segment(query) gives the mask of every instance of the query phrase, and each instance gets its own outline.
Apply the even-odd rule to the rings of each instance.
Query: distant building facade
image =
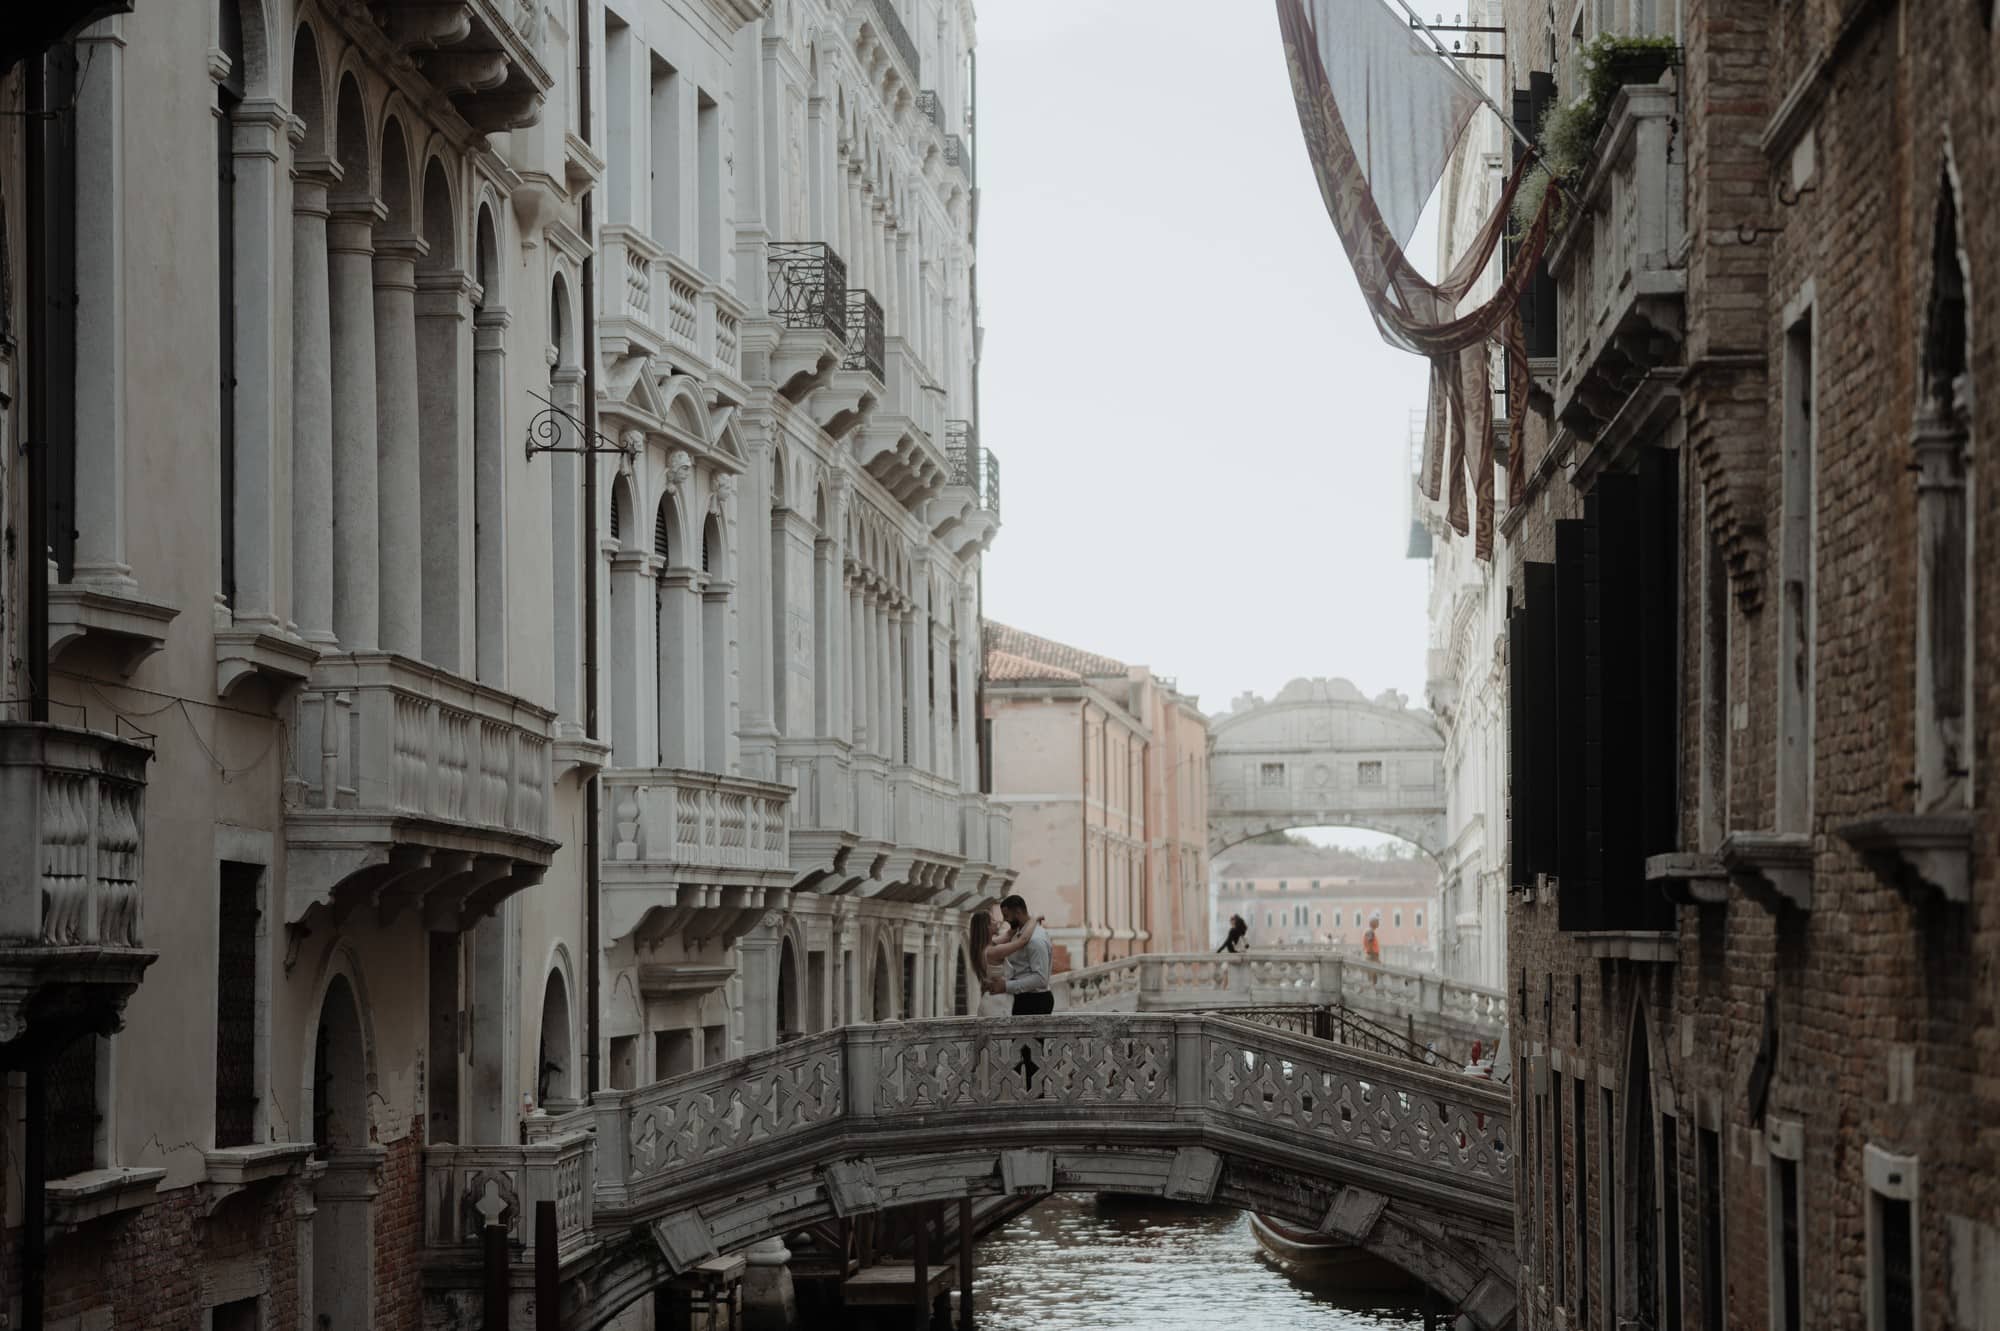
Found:
[[[1020,887],[1035,912],[1046,915],[1060,970],[1138,954],[1203,948],[1207,925],[1207,722],[1194,700],[1148,670],[990,621],[986,622],[986,716],[993,767],[990,798],[1012,814]]]
[[[1351,950],[1358,955],[1371,919],[1378,919],[1377,940],[1385,963],[1414,966],[1434,965],[1438,872],[1430,858],[1375,860],[1339,849],[1245,843],[1218,854],[1211,868],[1213,915],[1211,946],[1219,946],[1227,934],[1231,915],[1240,915],[1249,927],[1245,946],[1256,949],[1289,947]]]

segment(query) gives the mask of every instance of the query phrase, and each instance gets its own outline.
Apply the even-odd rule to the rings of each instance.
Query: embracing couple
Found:
[[[1024,898],[1011,894],[990,911],[973,916],[973,951],[984,969],[983,992],[995,999],[981,1004],[981,1016],[1007,1015],[1004,996],[1012,995],[1011,1015],[1038,1015],[1053,1012],[1054,1000],[1050,988],[1053,950],[1042,918],[1030,918]]]

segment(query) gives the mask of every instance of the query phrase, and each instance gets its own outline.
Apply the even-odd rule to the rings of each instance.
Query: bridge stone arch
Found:
[[[568,1331],[596,1331],[646,1293],[709,1257],[829,1220],[928,1202],[1064,1191],[1116,1191],[1232,1205],[1338,1235],[1411,1271],[1484,1331],[1504,1331],[1514,1320],[1510,1105],[1505,1091],[1488,1083],[1213,1014],[1114,1014],[985,1021],[947,1019],[842,1028],[668,1082],[595,1096],[591,1106],[549,1121],[544,1142],[517,1149],[568,1152],[592,1181],[563,1236],[561,1325]],[[446,1262],[431,1261],[425,1284],[438,1293],[479,1280],[477,1249],[457,1239]],[[447,1201],[464,1188],[432,1170],[429,1195]]]
[[[1251,837],[1306,826],[1346,826],[1378,831],[1408,840],[1436,858],[1446,851],[1444,738],[1434,717],[1425,709],[1408,707],[1406,696],[1391,690],[1371,699],[1345,678],[1291,680],[1271,702],[1251,694],[1238,698],[1229,712],[1210,723],[1210,856]]]

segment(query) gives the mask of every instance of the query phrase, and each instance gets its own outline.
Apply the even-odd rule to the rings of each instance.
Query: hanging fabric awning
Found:
[[[1379,331],[1388,344],[1428,357],[1432,366],[1422,484],[1433,501],[1444,491],[1443,472],[1450,469],[1447,520],[1463,535],[1471,528],[1466,492],[1468,435],[1477,443],[1471,483],[1476,511],[1475,550],[1482,559],[1492,556],[1494,443],[1488,343],[1503,339],[1513,352],[1517,383],[1508,385],[1518,428],[1525,401],[1525,339],[1520,329],[1519,300],[1546,240],[1550,191],[1495,295],[1469,312],[1457,308],[1493,255],[1529,158],[1517,165],[1496,208],[1443,279],[1431,283],[1410,264],[1404,249],[1420,215],[1482,98],[1476,89],[1378,0],[1277,0],[1289,72],[1308,152],[1322,196]],[[1437,445],[1448,426],[1449,452]]]

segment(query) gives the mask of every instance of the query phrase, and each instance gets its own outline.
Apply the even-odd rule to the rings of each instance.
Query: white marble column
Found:
[[[867,740],[867,721],[868,709],[865,702],[865,614],[861,576],[857,570],[847,576],[847,610],[844,627],[847,639],[849,670],[849,688],[845,690],[849,711],[847,733],[854,750],[864,752]]]
[[[931,672],[934,681],[931,716],[931,769],[941,776],[954,779],[957,775],[956,755],[952,745],[950,676],[951,644],[949,626],[939,618],[930,621]]]
[[[910,732],[909,743],[912,764],[921,770],[935,771],[931,748],[930,679],[929,669],[930,621],[928,606],[928,570],[918,577],[918,598],[911,611],[905,639],[908,710]]]
[[[473,497],[468,426],[464,413],[463,368],[468,360],[472,282],[465,272],[425,271],[417,277],[416,316],[421,494],[421,647],[423,659],[458,674],[471,675],[476,668],[471,575],[475,521],[470,510]]]
[[[328,227],[331,349],[334,537],[333,550],[334,627],[343,651],[366,652],[377,650],[380,622],[379,583],[376,343],[373,228],[386,213],[375,199],[349,197],[337,200]]]
[[[975,687],[979,672],[980,629],[977,613],[976,596],[969,581],[960,599],[959,678],[959,721],[957,739],[959,781],[965,790],[978,790],[979,772],[977,758],[977,734],[979,722]]]
[[[657,745],[642,732],[641,699],[653,683],[658,655],[653,649],[658,612],[656,580],[662,562],[648,551],[627,547],[610,556],[606,613],[608,639],[607,674],[612,765],[625,768],[652,766],[657,760]]]
[[[231,608],[234,621],[282,629],[285,619],[280,576],[290,565],[286,454],[277,380],[279,361],[279,304],[283,291],[278,272],[283,203],[279,184],[282,147],[293,124],[290,115],[268,98],[239,103],[230,114],[235,182],[233,209],[235,328],[234,514],[235,586]]]
[[[422,514],[415,304],[415,262],[422,250],[421,242],[401,237],[378,239],[374,261],[374,308],[376,324],[376,423],[379,568],[391,573],[379,580],[380,648],[416,659],[423,655]]]
[[[723,579],[710,579],[701,595],[701,665],[703,678],[702,725],[704,732],[702,769],[716,773],[729,773],[732,763],[731,693],[729,671],[729,618],[735,585]]]
[[[115,16],[93,23],[76,41],[78,72],[74,103],[76,191],[75,264],[75,501],[73,579],[130,591],[136,586],[126,553],[125,390],[126,386],[124,220],[129,200],[123,184],[123,18]]]
[[[323,647],[334,645],[333,462],[333,418],[329,300],[327,175],[302,163],[293,181],[292,388],[292,467],[293,611],[301,637]]]
[[[702,728],[699,648],[701,643],[699,572],[683,565],[668,568],[658,579],[658,692],[660,765],[669,767],[698,769],[701,765]]]
[[[900,757],[896,744],[898,730],[895,697],[895,655],[892,636],[893,598],[886,590],[878,594],[874,623],[874,646],[876,666],[876,688],[878,751],[887,761],[896,762]]]
[[[506,336],[512,318],[506,309],[486,304],[473,316],[473,410],[472,479],[474,524],[471,575],[473,671],[479,681],[500,689],[508,686],[506,647],[510,617],[506,566],[507,486]],[[551,454],[553,563],[558,609],[555,625],[555,700],[558,714],[579,726],[576,605],[580,603],[576,468],[573,455]],[[567,382],[551,382],[550,396],[560,402],[564,390],[580,382],[580,372],[571,371]],[[561,611],[562,588],[571,589],[568,615]]]

